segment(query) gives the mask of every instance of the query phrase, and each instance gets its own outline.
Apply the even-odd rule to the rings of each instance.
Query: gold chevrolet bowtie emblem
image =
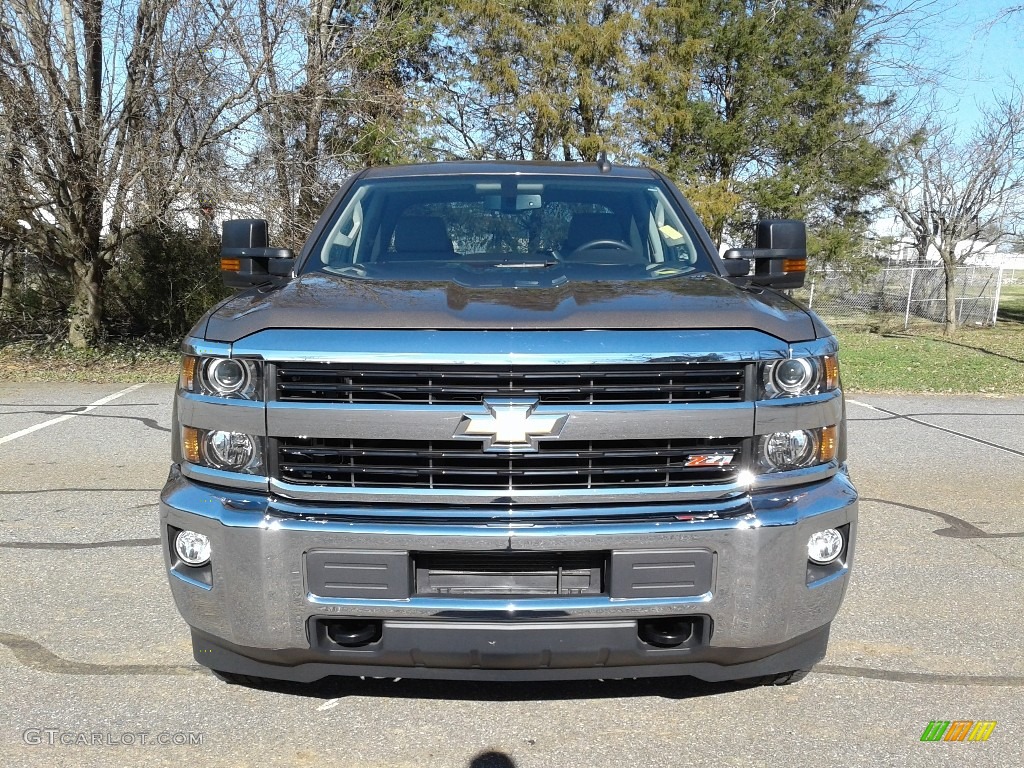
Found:
[[[557,437],[567,419],[568,414],[535,414],[538,401],[530,399],[491,399],[483,401],[488,412],[484,414],[464,414],[454,436],[458,438],[485,438],[485,451],[520,452],[538,451],[537,440]]]

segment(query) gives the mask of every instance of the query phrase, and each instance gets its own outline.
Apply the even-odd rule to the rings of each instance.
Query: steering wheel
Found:
[[[570,252],[574,254],[585,250],[589,250],[599,248],[612,248],[617,250],[632,251],[632,246],[620,240],[608,239],[595,239],[586,242],[580,245]]]

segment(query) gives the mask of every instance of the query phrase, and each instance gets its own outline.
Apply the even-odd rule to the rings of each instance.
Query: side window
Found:
[[[656,201],[654,208],[650,210],[647,223],[647,234],[650,245],[652,261],[656,263],[661,263],[666,261],[665,245],[660,229],[664,224],[665,210],[662,201]]]
[[[339,217],[331,231],[320,254],[321,262],[326,266],[336,267],[352,263],[359,243],[363,227],[363,199],[365,195],[365,188],[357,191],[353,199]]]
[[[697,262],[696,249],[685,228],[672,209],[666,206],[660,193],[651,192],[651,206],[650,233],[655,261],[677,262],[692,266]]]

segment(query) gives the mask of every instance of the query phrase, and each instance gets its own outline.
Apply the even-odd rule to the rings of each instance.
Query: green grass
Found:
[[[997,324],[990,328],[964,328],[948,339],[941,334],[941,325],[916,319],[908,331],[903,331],[903,316],[872,316],[856,328],[832,323],[841,344],[841,359],[843,382],[849,392],[944,393],[996,395],[1024,395],[1024,283],[1002,286]]]
[[[938,331],[886,335],[845,330],[838,331],[843,381],[849,392],[946,393],[1000,395],[1024,395],[1024,325],[1005,321],[993,328],[965,330],[947,339]]]
[[[998,320],[1024,324],[1024,283],[1008,285],[1003,285],[1001,290],[998,314]]]
[[[177,379],[179,362],[178,345],[166,346],[141,342],[110,344],[97,349],[77,350],[67,346],[54,347],[26,342],[0,344],[0,382],[31,382],[54,381],[108,383],[158,382],[171,383]]]

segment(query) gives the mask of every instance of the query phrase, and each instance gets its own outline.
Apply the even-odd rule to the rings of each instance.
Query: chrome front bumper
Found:
[[[589,624],[622,639],[624,626],[643,618],[700,616],[708,619],[706,636],[695,651],[634,648],[602,649],[593,657],[613,665],[670,666],[676,675],[690,652],[694,661],[728,664],[731,654],[737,664],[777,652],[811,635],[824,639],[845,593],[856,538],[857,494],[844,473],[804,487],[754,493],[739,502],[741,514],[715,519],[638,522],[519,522],[454,520],[450,523],[375,521],[367,511],[331,505],[319,510],[306,506],[302,518],[282,513],[265,494],[203,486],[174,471],[162,493],[160,509],[165,559],[176,604],[195,634],[198,661],[218,669],[218,648],[231,649],[230,653],[290,665],[320,662],[337,665],[336,674],[369,674],[375,663],[389,666],[380,673],[413,676],[424,658],[392,648],[376,660],[372,652],[317,654],[310,627],[317,618],[371,618],[395,625],[396,634],[415,639],[417,622],[425,629],[491,626],[535,628],[585,630]],[[714,556],[709,590],[689,597],[610,597],[606,595],[511,598],[413,596],[402,599],[342,598],[311,595],[305,571],[305,553],[320,549],[372,552],[483,552],[490,551],[627,552],[684,549],[708,550]],[[206,534],[212,540],[212,561],[204,576],[180,565],[170,551],[172,529],[188,529]],[[825,571],[808,568],[806,541],[817,530],[847,526],[849,544],[839,564]],[[616,677],[596,661],[562,661],[545,649],[539,656],[550,666],[598,665],[590,676]],[[467,651],[464,661],[444,661],[443,666],[480,666],[479,655]],[[702,512],[699,502],[672,511],[682,515]],[[313,679],[318,675],[273,675],[266,675]],[[824,650],[823,640],[814,647],[818,658]],[[345,664],[360,664],[357,672],[347,671]],[[640,646],[634,631],[628,643]],[[352,512],[348,520],[336,519],[345,512]],[[530,661],[512,667],[531,667]]]

